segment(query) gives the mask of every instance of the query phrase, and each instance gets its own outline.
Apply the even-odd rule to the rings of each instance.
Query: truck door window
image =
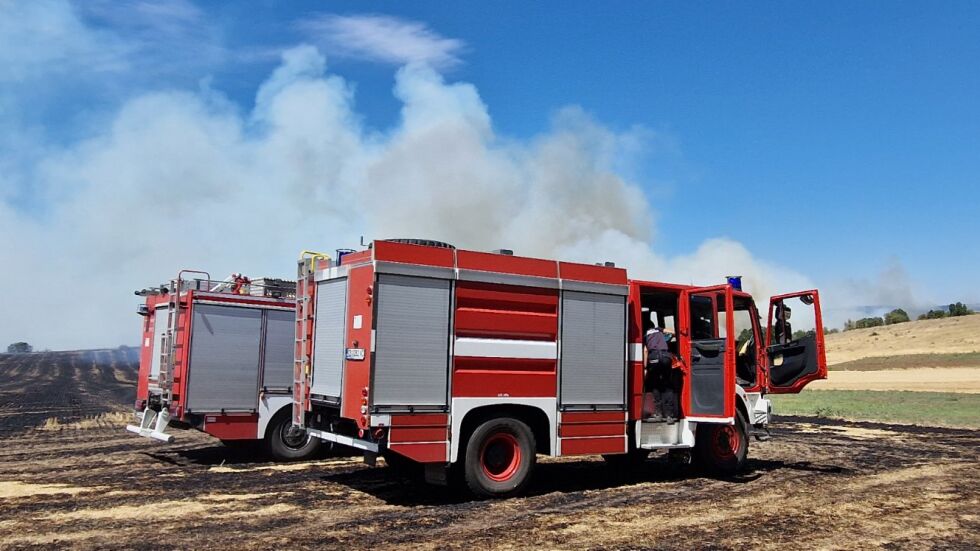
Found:
[[[714,306],[710,298],[705,296],[692,296],[691,301],[691,336],[692,340],[715,339],[714,320]]]
[[[736,300],[734,316],[736,339],[736,375],[738,383],[744,386],[752,386],[756,383],[757,375],[757,345],[754,336],[752,317],[752,312],[748,303]]]
[[[770,323],[770,347],[768,351],[770,358],[770,383],[776,387],[788,387],[802,377],[815,373],[819,370],[815,322],[815,310],[809,294],[776,301],[772,305]]]

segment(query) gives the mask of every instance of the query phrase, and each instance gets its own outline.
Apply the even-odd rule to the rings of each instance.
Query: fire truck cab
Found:
[[[237,273],[223,281],[213,281],[207,273],[185,270],[169,283],[136,291],[146,301],[137,308],[142,318],[142,342],[135,408],[137,424],[126,429],[141,436],[172,443],[175,437],[167,431],[168,427],[194,428],[210,434],[230,446],[262,442],[275,460],[293,460],[312,457],[321,445],[321,441],[294,427],[291,422],[293,345],[295,318],[295,281],[263,278],[252,281]]]
[[[812,290],[771,298],[766,330],[750,295],[741,291],[737,281],[704,288],[628,279],[626,270],[609,264],[593,265],[514,256],[510,251],[483,252],[459,250],[443,243],[387,239],[333,261],[323,255],[309,255],[299,262],[292,422],[317,438],[362,449],[370,463],[380,454],[390,463],[420,465],[430,482],[447,483],[457,474],[475,494],[487,497],[513,496],[526,488],[537,456],[601,455],[613,463],[639,463],[657,448],[689,453],[704,467],[731,474],[744,466],[750,435],[764,436],[772,409],[766,393],[799,392],[809,381],[827,377],[818,291]],[[644,330],[651,325],[670,328],[675,338],[668,344],[679,384],[680,408],[676,419],[654,418],[649,412],[650,385],[643,353]],[[787,311],[794,300],[811,310],[814,330],[793,336]]]

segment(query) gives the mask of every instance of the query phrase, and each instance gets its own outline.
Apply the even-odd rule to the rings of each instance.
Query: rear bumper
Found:
[[[126,425],[126,430],[142,437],[148,438],[168,443],[174,443],[174,436],[165,432],[169,425],[170,414],[166,410],[158,412],[150,409],[145,409],[135,413],[137,424]]]

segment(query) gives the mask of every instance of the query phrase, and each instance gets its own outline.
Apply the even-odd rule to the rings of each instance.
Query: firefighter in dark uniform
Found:
[[[793,333],[792,326],[789,321],[791,317],[791,309],[780,301],[776,308],[776,323],[774,329],[774,342],[777,344],[788,344],[793,338]]]
[[[672,334],[660,327],[651,326],[644,335],[645,385],[652,392],[654,400],[653,420],[665,420],[670,423],[675,422],[679,416],[679,406],[678,393],[681,383],[679,371],[673,368],[673,356],[670,352],[667,343]]]

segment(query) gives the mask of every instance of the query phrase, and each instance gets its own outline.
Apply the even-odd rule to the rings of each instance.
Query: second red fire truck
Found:
[[[827,378],[819,294],[815,289],[771,297],[765,326],[750,295],[740,290],[737,279],[723,285],[699,287],[629,279],[623,268],[514,256],[510,251],[482,252],[462,250],[438,242],[387,240],[334,260],[313,254],[300,261],[297,287],[292,422],[318,438],[362,449],[369,461],[382,454],[390,461],[422,465],[427,481],[446,483],[456,472],[477,495],[495,497],[519,494],[528,483],[538,454],[561,456],[601,454],[611,461],[640,461],[657,448],[692,454],[701,465],[728,474],[744,466],[750,435],[764,436],[772,408],[766,394],[797,393],[810,381]],[[668,344],[681,403],[676,419],[653,414],[656,395],[644,359],[644,333],[655,325],[676,336]],[[793,334],[789,320],[793,311],[810,314],[814,330]]]
[[[146,299],[138,310],[142,317],[142,340],[135,409],[138,424],[126,427],[132,433],[170,443],[175,439],[168,427],[196,428],[213,436],[230,446],[262,442],[273,459],[284,461],[309,458],[316,454],[322,443],[291,424],[295,303],[295,282],[266,278],[252,281],[238,273],[222,281],[213,281],[207,273],[185,270],[169,283],[136,291]]]

